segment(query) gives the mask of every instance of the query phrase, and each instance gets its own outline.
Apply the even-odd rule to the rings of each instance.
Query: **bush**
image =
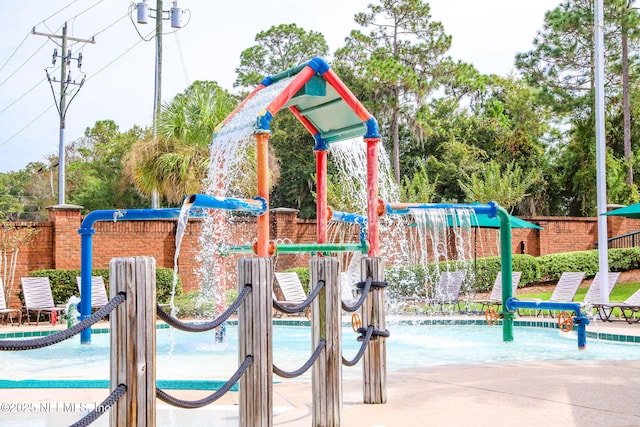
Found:
[[[72,295],[79,295],[79,291],[77,286],[76,277],[80,275],[80,270],[68,270],[44,269],[31,271],[29,275],[33,277],[49,277],[55,304],[66,304],[69,299]],[[163,304],[168,303],[170,299],[171,295],[173,279],[173,270],[168,268],[156,267],[156,282],[157,302]],[[107,295],[109,295],[109,268],[98,268],[92,270],[92,276],[103,276],[107,291]],[[182,294],[182,285],[179,276],[176,288],[176,295]],[[22,299],[22,292],[19,297]]]
[[[216,309],[216,301],[212,299],[205,299],[201,291],[190,291],[174,298],[174,303],[177,310],[177,315],[179,318],[190,317],[194,318],[202,317],[209,318],[213,317]]]
[[[558,280],[563,271],[584,271],[586,279],[592,277],[599,271],[599,262],[597,250],[551,254],[543,256],[537,258],[541,272],[541,280],[546,281]],[[620,248],[608,250],[608,262],[610,271],[626,271],[640,268],[640,247],[633,248]]]

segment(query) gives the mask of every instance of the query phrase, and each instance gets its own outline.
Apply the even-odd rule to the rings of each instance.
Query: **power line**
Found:
[[[2,71],[12,58],[15,54],[20,48],[24,43],[29,36],[30,34],[30,32],[29,32],[15,49],[4,63],[0,68],[0,71]]]
[[[0,142],[0,147],[4,146],[5,145],[25,130],[40,118],[54,106],[50,105],[30,122],[10,137],[1,143]]]
[[[73,1],[57,11],[48,17],[42,20],[39,24],[43,24],[49,19],[58,14],[78,1],[79,0],[73,0]]]
[[[0,83],[0,87],[5,83],[12,77],[23,67],[46,45],[46,40],[30,57],[26,60],[12,73],[4,80]]]
[[[87,81],[93,78],[120,59],[128,53],[138,45],[144,41],[142,39],[137,41],[137,42],[122,53],[104,66],[94,73],[86,78],[85,81]],[[155,29],[153,30],[147,34],[147,36],[151,34]]]
[[[0,110],[0,114],[4,113],[7,110],[18,102],[31,92],[42,83],[48,80],[44,78],[41,80],[35,85],[27,91],[25,92],[19,97],[11,103],[4,108],[4,109]]]

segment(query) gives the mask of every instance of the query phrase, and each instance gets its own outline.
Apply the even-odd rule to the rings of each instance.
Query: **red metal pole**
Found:
[[[329,70],[322,75],[325,79],[336,91],[351,108],[360,119],[365,122],[373,116],[368,111],[348,88],[330,68]]]
[[[267,207],[269,204],[269,179],[268,156],[268,141],[271,135],[269,131],[261,132],[255,134],[256,142],[257,172],[257,184],[258,196],[262,197],[267,203]],[[269,257],[269,210],[267,209],[265,213],[257,217],[257,232],[258,236],[257,253],[258,257]]]
[[[378,150],[377,145],[381,138],[364,138],[367,145],[367,187],[368,191],[367,200],[367,215],[368,223],[369,257],[377,257],[379,253],[379,233],[378,210]]]
[[[302,69],[283,91],[269,104],[266,109],[273,116],[283,107],[285,103],[289,101],[300,89],[316,72],[309,66],[307,66]]]
[[[328,206],[327,199],[327,158],[328,150],[324,149],[319,150],[315,150],[316,157],[317,193],[317,243],[327,243],[327,210]]]

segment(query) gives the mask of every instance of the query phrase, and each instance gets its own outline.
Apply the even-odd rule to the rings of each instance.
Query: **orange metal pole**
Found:
[[[269,204],[269,179],[268,156],[268,142],[271,135],[268,131],[255,133],[256,143],[257,169],[257,178],[258,196],[262,197],[267,203],[267,207]],[[258,236],[257,253],[258,257],[269,257],[269,210],[267,209],[265,213],[257,217],[257,232]]]
[[[379,252],[379,222],[378,209],[379,205],[378,196],[378,150],[377,145],[381,138],[365,138],[367,154],[367,186],[368,190],[367,201],[368,238],[369,242],[369,257],[377,257]]]

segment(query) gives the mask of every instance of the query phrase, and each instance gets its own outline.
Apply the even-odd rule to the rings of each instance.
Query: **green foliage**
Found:
[[[45,269],[32,271],[28,274],[33,277],[49,277],[55,304],[65,304],[72,295],[79,296],[79,291],[77,286],[76,277],[80,276],[80,270],[68,270]],[[171,295],[173,280],[173,270],[168,268],[156,267],[156,299],[159,304],[165,304],[169,302]],[[109,296],[109,268],[99,268],[92,271],[92,276],[103,276],[107,292]],[[176,295],[182,294],[182,284],[179,277],[176,286]]]
[[[177,310],[177,316],[180,318],[211,318],[215,312],[216,308],[216,302],[213,300],[203,298],[202,291],[190,291],[175,297],[174,300],[174,304]]]
[[[493,161],[485,165],[481,173],[474,173],[463,182],[458,183],[467,196],[467,202],[475,202],[486,203],[493,201],[510,212],[524,197],[528,195],[527,191],[538,181],[538,174],[534,173],[525,174],[521,168],[515,162],[511,162],[503,166]]]
[[[402,194],[401,201],[409,203],[428,203],[433,201],[436,195],[436,190],[439,176],[436,175],[433,179],[433,183],[429,178],[428,168],[425,161],[418,161],[417,169],[411,177],[405,175],[402,180],[401,191]]]
[[[240,55],[240,65],[236,70],[238,77],[233,86],[254,86],[260,83],[265,76],[279,73],[299,65],[316,56],[325,57],[328,53],[328,46],[324,37],[321,33],[313,31],[306,31],[294,23],[272,26],[269,30],[260,32],[255,37],[256,45],[243,50]]]
[[[591,250],[585,251],[561,253],[542,256],[537,258],[541,272],[541,279],[545,281],[552,280],[557,280],[564,271],[584,271],[587,277],[593,277],[599,270],[598,250]],[[633,248],[620,248],[608,250],[608,263],[610,271],[626,271],[640,268],[640,247]]]

